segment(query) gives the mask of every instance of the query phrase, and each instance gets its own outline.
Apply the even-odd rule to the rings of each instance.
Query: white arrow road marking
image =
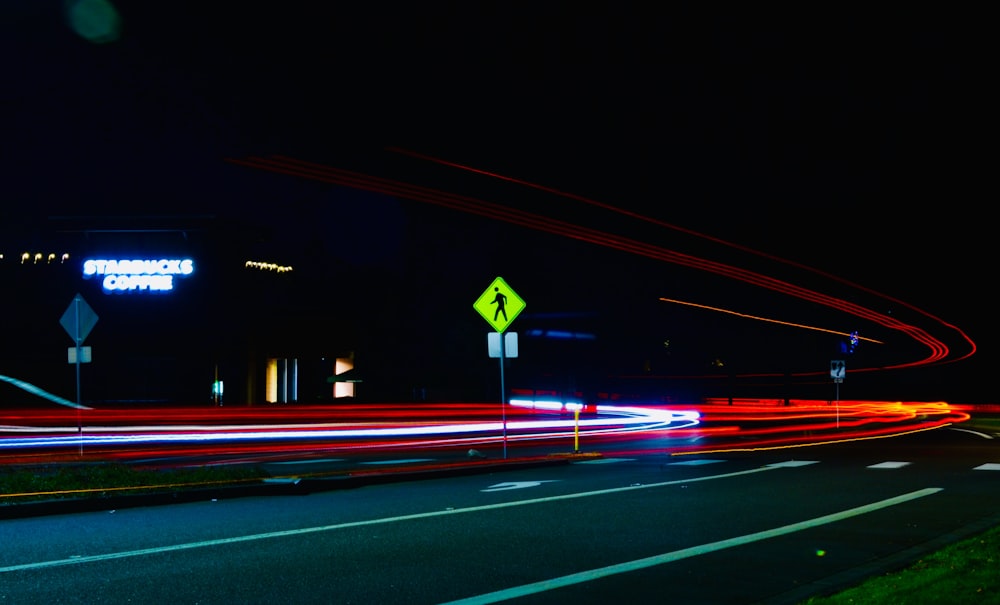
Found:
[[[492,492],[526,488],[538,486],[546,482],[553,482],[557,480],[543,480],[541,481],[530,481],[506,482],[493,485],[488,488],[480,491],[485,492]]]

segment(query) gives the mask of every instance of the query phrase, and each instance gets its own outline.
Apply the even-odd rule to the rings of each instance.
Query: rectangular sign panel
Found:
[[[90,363],[92,360],[91,346],[83,346],[78,348],[80,352],[79,357],[80,363]],[[68,363],[73,364],[77,363],[77,347],[68,347]]]
[[[503,333],[503,352],[505,358],[514,358],[518,357],[518,341],[516,332]],[[490,358],[499,358],[501,355],[501,334],[497,332],[490,332],[488,335],[488,352]]]

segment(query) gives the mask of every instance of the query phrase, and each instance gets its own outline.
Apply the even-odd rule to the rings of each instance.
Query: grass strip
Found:
[[[995,527],[979,535],[948,546],[919,560],[907,568],[870,578],[859,585],[829,596],[814,597],[804,601],[802,605],[862,605],[961,604],[970,603],[995,605],[1000,603],[1000,528]]]
[[[99,498],[114,495],[152,493],[216,486],[254,483],[269,476],[254,467],[240,467],[220,466],[162,470],[135,468],[123,463],[94,463],[84,464],[0,468],[0,506],[34,501],[73,498]]]

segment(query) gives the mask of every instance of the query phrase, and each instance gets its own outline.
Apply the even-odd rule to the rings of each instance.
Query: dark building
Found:
[[[203,404],[210,405],[329,401],[339,396],[354,396],[353,371],[331,382],[331,377],[352,370],[357,332],[348,307],[339,305],[332,289],[316,289],[327,276],[318,275],[316,267],[297,267],[289,260],[259,256],[265,236],[259,229],[210,215],[111,217],[59,216],[5,230],[0,246],[0,316],[3,322],[2,375],[27,383],[63,399],[105,404]],[[81,343],[79,394],[76,382],[75,302],[77,294],[97,320]],[[37,397],[5,384],[0,389],[0,400],[28,404]]]

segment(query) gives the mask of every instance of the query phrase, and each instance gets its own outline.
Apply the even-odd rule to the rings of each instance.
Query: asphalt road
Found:
[[[302,495],[258,496],[0,520],[0,600],[7,602],[88,603],[162,602],[183,603],[484,603],[505,601],[520,603],[796,603],[810,595],[839,588],[912,561],[930,550],[1000,522],[1000,448],[995,440],[957,430],[947,429],[889,439],[787,450],[681,457],[653,453],[625,458],[595,457],[570,463],[316,491]]]

